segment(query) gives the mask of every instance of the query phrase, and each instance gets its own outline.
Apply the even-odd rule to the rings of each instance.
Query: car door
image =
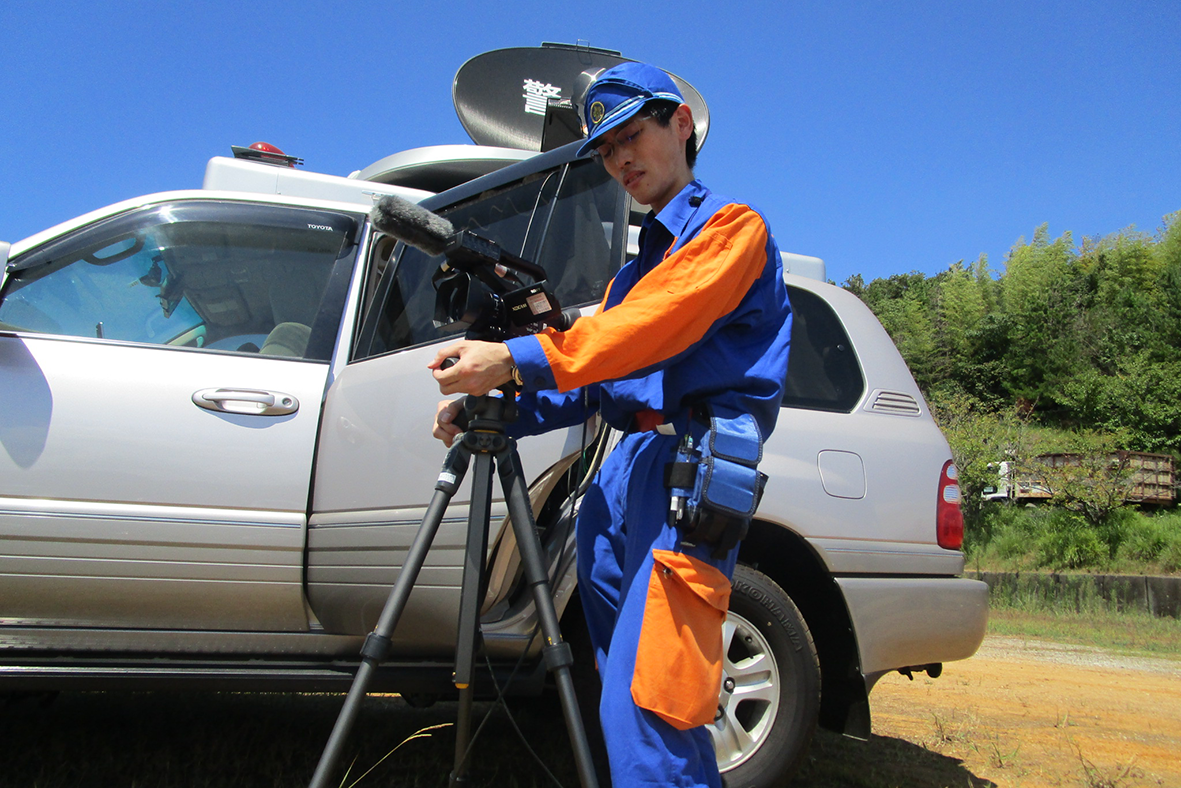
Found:
[[[432,494],[446,450],[430,434],[440,392],[426,366],[441,345],[460,336],[459,330],[435,327],[436,294],[431,282],[443,259],[406,248],[388,269],[361,329],[357,352],[328,391],[318,456],[308,546],[308,599],[315,613],[329,632],[362,633],[372,628],[401,567]],[[623,260],[626,238],[623,194],[596,162],[582,161],[533,174],[513,183],[486,185],[469,198],[437,209],[455,225],[493,240],[509,252],[543,265],[550,286],[564,307],[597,303]],[[453,646],[465,540],[470,478],[457,494],[443,522],[395,634],[395,646],[403,653],[444,653]],[[571,430],[522,440],[519,448],[529,483],[580,446],[583,431]],[[494,486],[492,544],[506,510],[498,481]]]
[[[0,627],[93,627],[297,631],[308,627],[302,599],[302,555],[313,456],[323,394],[352,273],[361,218],[347,213],[243,202],[169,199],[101,219],[13,257],[0,292],[0,608]]]

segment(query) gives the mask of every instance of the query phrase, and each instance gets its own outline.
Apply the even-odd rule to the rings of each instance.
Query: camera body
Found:
[[[565,331],[577,316],[564,314],[557,299],[547,288],[543,268],[506,252],[495,243],[466,231],[456,234],[444,252],[445,258],[431,279],[436,291],[434,325],[439,328],[466,328],[467,338],[495,341],[536,333],[549,328]]]

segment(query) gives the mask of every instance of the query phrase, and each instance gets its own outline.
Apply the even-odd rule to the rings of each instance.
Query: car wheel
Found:
[[[814,643],[805,621],[790,597],[773,581],[758,570],[739,565],[734,572],[730,607],[723,633],[725,654],[717,717],[710,728],[726,788],[762,788],[783,784],[795,773],[805,757],[817,722],[820,696],[820,671]]]

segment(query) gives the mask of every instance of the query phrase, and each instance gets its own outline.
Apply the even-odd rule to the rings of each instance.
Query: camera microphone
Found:
[[[456,239],[456,230],[450,221],[416,204],[396,196],[390,195],[384,197],[375,204],[370,214],[374,227],[381,232],[389,235],[432,256],[444,255]]]
[[[432,256],[445,255],[451,265],[474,274],[494,288],[503,288],[496,278],[512,277],[514,286],[520,286],[520,280],[514,278],[516,274],[523,273],[539,281],[545,279],[545,271],[539,266],[509,253],[492,241],[465,230],[457,230],[450,221],[416,204],[390,194],[378,201],[369,214],[376,229],[391,236]]]

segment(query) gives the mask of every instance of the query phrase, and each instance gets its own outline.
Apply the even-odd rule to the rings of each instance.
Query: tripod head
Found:
[[[463,402],[463,408],[456,416],[452,423],[461,428],[465,433],[486,432],[504,434],[506,425],[516,420],[518,415],[518,408],[515,400],[516,386],[510,383],[501,388],[504,396],[498,397],[490,395],[465,395]]]

